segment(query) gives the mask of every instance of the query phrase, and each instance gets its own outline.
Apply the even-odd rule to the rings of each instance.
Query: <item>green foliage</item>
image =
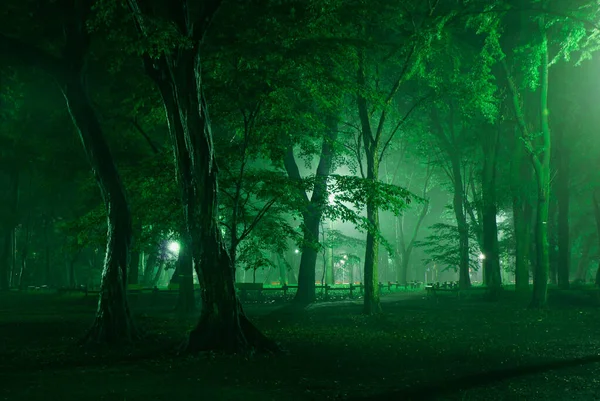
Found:
[[[415,242],[415,246],[423,249],[427,256],[424,260],[425,264],[434,263],[444,266],[443,270],[447,270],[451,269],[458,272],[459,261],[459,234],[457,226],[445,223],[436,223],[428,228],[433,232],[423,240]],[[471,246],[469,250],[469,267],[475,270],[479,270],[478,259],[480,252],[477,247]],[[477,243],[476,233],[470,229],[469,237],[471,245]]]

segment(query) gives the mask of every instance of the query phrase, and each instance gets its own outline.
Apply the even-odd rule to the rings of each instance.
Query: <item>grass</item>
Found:
[[[175,301],[173,296],[154,297],[150,294],[133,295],[131,301],[138,325],[146,332],[145,338],[133,346],[112,350],[93,350],[77,347],[75,343],[91,322],[96,300],[78,295],[59,296],[52,294],[0,294],[0,400],[116,400],[122,401],[181,400],[370,400],[438,399],[443,400],[525,400],[600,399],[600,368],[595,359],[578,359],[598,354],[600,342],[600,322],[594,300],[577,292],[556,292],[552,294],[550,309],[540,311],[523,308],[527,303],[509,292],[497,303],[488,302],[476,297],[466,300],[444,297],[438,302],[424,299],[424,292],[389,294],[382,316],[368,317],[360,315],[361,305],[332,302],[299,313],[272,303],[247,305],[247,312],[261,329],[281,344],[286,351],[278,355],[230,356],[209,354],[179,357],[174,352],[195,322],[195,317],[178,317],[170,312]]]

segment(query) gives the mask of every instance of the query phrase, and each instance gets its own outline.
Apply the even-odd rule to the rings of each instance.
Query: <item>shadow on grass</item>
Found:
[[[436,400],[438,397],[447,396],[463,391],[495,384],[499,382],[520,377],[548,372],[549,371],[573,367],[577,367],[600,362],[600,355],[595,355],[567,360],[561,360],[525,366],[494,370],[467,375],[419,385],[400,390],[369,396],[349,398],[348,401],[360,401],[373,400],[384,401],[401,400],[405,401],[414,400]]]

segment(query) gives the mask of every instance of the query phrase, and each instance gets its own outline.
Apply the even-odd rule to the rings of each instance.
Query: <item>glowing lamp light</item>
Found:
[[[294,252],[297,254],[299,253],[299,250],[297,249],[296,248]]]
[[[485,255],[481,253],[479,255],[479,259],[482,260],[486,259],[485,258]]]
[[[168,243],[167,248],[169,251],[176,255],[179,253],[180,249],[180,245],[179,243],[175,241],[172,241]]]

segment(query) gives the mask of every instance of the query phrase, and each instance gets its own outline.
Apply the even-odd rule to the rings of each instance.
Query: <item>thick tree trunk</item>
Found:
[[[19,44],[6,37],[1,38],[5,45],[27,61],[44,69],[53,76],[60,86],[67,103],[67,107],[81,140],[88,159],[104,200],[108,217],[107,247],[98,307],[94,324],[85,339],[95,342],[118,342],[132,340],[135,332],[132,322],[126,296],[127,259],[131,237],[131,219],[123,187],[101,127],[85,89],[85,63],[89,45],[89,37],[86,31],[86,24],[91,8],[91,2],[75,3],[70,8],[65,8],[65,19],[64,30],[65,36],[64,59],[57,59],[25,44]]]
[[[315,288],[316,278],[316,262],[318,257],[319,243],[319,230],[324,208],[328,200],[327,183],[328,178],[332,172],[335,150],[334,146],[338,135],[337,116],[328,116],[327,121],[328,129],[322,143],[320,157],[315,176],[315,183],[310,201],[303,191],[301,195],[307,208],[302,212],[303,220],[303,240],[298,277],[298,289],[293,302],[300,304],[308,304],[314,302],[316,298]],[[284,158],[284,166],[289,177],[293,180],[301,180],[301,176],[295,159],[292,146],[290,147]]]
[[[369,315],[376,314],[381,312],[378,272],[378,260],[379,242],[375,233],[368,231],[366,241],[366,248],[364,266],[364,313]],[[379,212],[377,207],[367,204],[367,219],[370,225],[378,229],[379,225]]]
[[[556,199],[550,196],[549,203],[548,231],[549,255],[549,283],[553,285],[557,285],[558,258],[557,245],[557,210],[558,212]]]
[[[131,217],[123,186],[98,120],[83,86],[83,76],[78,77],[74,72],[70,81],[65,83],[62,89],[73,121],[78,131],[105,203],[108,221],[107,243],[105,259],[101,282],[99,301],[95,321],[84,339],[89,342],[112,343],[133,341],[137,335],[131,316],[126,294],[128,256],[131,239]]]
[[[45,215],[44,218],[43,234],[44,240],[44,254],[45,276],[45,284],[49,286],[53,286],[55,284],[55,280],[52,276],[50,258],[51,249],[48,234],[48,230],[50,225],[49,216]]]
[[[27,217],[25,224],[25,231],[22,242],[22,246],[20,250],[20,254],[21,262],[18,280],[18,288],[22,291],[25,287],[25,275],[27,271],[27,261],[29,250],[30,241],[31,235],[31,210],[30,210]]]
[[[513,196],[513,220],[515,235],[515,287],[517,292],[527,292],[530,288],[530,260],[529,256],[531,240],[531,232],[532,208],[528,202],[523,203],[518,196]]]
[[[129,207],[123,186],[108,145],[84,84],[85,80],[85,60],[89,42],[89,38],[86,32],[86,20],[90,5],[86,4],[83,10],[72,10],[72,19],[65,28],[66,35],[65,62],[60,81],[61,89],[66,100],[69,113],[78,132],[105,204],[107,216],[107,244],[98,305],[95,321],[84,340],[93,343],[116,343],[133,341],[137,334],[130,312],[126,291],[129,250],[132,238],[132,225]]]
[[[334,284],[334,249],[330,244],[330,246],[326,248],[326,255],[327,253],[326,261],[325,280],[325,284],[332,285]]]
[[[187,13],[184,3],[174,3],[171,9],[173,19],[181,22],[180,31],[189,37],[191,45],[185,49],[179,49],[177,53],[164,55],[157,59],[143,57],[147,73],[157,86],[163,98],[175,157],[177,177],[181,190],[186,228],[190,239],[193,264],[200,282],[202,306],[199,321],[195,329],[191,332],[185,347],[185,352],[195,352],[209,350],[244,351],[250,349],[274,350],[278,348],[255,328],[247,318],[237,297],[234,284],[234,269],[219,230],[218,207],[217,166],[215,162],[210,122],[208,116],[201,78],[201,67],[200,42],[191,39],[194,35],[192,25],[187,24]],[[136,1],[130,0],[130,4],[137,19],[139,29],[145,34],[143,15]]]
[[[533,289],[531,307],[537,308],[541,307],[545,307],[547,299],[547,293],[549,266],[548,237],[547,223],[548,215],[548,193],[547,189],[548,185],[549,174],[545,173],[540,177],[538,177],[540,187],[536,209],[535,228],[535,235],[536,265],[534,271]]]
[[[570,174],[570,161],[567,147],[564,145],[563,132],[559,132],[558,138],[559,142],[557,156],[557,173],[555,179],[555,184],[558,210],[557,223],[558,256],[557,258],[558,262],[557,271],[559,288],[565,289],[569,289],[569,278],[571,263],[571,248],[569,220],[570,198],[569,194]]]
[[[462,289],[470,288],[471,284],[469,273],[469,239],[468,224],[464,210],[464,190],[459,160],[453,158],[452,163],[452,169],[454,185],[453,203],[453,207],[457,223],[459,238],[459,287]]]
[[[316,264],[318,256],[318,252],[316,247],[318,243],[319,227],[322,214],[318,214],[310,211],[303,214],[304,218],[303,235],[303,246],[301,251],[300,264],[298,274],[298,289],[294,301],[300,304],[308,304],[314,302],[316,298],[315,288],[316,278]]]
[[[364,266],[364,313],[369,315],[381,313],[378,263],[379,245],[379,240],[377,234],[379,230],[379,212],[378,208],[368,197],[366,201],[367,221],[370,227],[367,233]],[[377,147],[372,145],[368,147],[365,143],[365,148],[367,155],[367,180],[374,181],[378,180],[379,165]]]
[[[19,199],[19,192],[20,176],[18,170],[12,170],[9,174],[9,192],[10,198],[7,213],[8,219],[7,223],[3,229],[2,241],[0,251],[0,291],[4,291],[8,290],[11,282],[10,274],[14,274],[9,267],[12,265],[15,269],[15,264],[12,258],[14,258],[14,238],[15,228],[17,224],[17,211]]]
[[[540,106],[542,139],[541,154],[531,154],[537,181],[538,195],[536,213],[535,237],[536,245],[536,265],[534,273],[534,278],[531,307],[538,308],[546,306],[547,298],[548,274],[549,269],[548,234],[548,210],[550,179],[550,165],[551,139],[548,121],[548,46],[546,30],[543,19],[540,25],[542,37],[542,46],[540,84]]]
[[[9,288],[9,261],[11,242],[11,236],[10,232],[6,232],[2,238],[0,253],[1,258],[0,259],[0,291],[7,291]]]
[[[483,268],[486,276],[485,280],[487,286],[497,291],[501,285],[501,277],[499,255],[498,232],[496,218],[497,213],[496,192],[496,165],[498,146],[499,134],[498,130],[493,130],[493,135],[488,134],[484,135],[483,142],[484,164],[482,174],[482,240]]]

